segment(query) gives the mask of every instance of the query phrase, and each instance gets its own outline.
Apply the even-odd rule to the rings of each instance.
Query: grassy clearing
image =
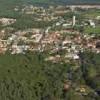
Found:
[[[95,27],[95,28],[89,26],[84,28],[84,33],[91,34],[95,34],[100,35],[100,26]]]

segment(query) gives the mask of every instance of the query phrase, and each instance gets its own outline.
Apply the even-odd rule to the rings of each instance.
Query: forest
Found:
[[[12,55],[8,53],[5,54],[0,56],[0,99],[3,100],[99,100],[100,98],[100,73],[100,67],[99,69],[100,64],[99,60],[100,58],[100,54],[98,55],[90,52],[80,53],[81,60],[81,64],[79,68],[76,70],[72,70],[72,64],[68,63],[67,64],[63,63],[64,64],[56,63],[46,62],[43,60],[46,55],[48,54],[44,53],[38,53],[40,52],[31,53],[33,52],[28,52],[25,55],[21,54]],[[82,85],[88,88],[87,89],[85,93],[82,93],[76,90]],[[70,87],[66,89],[64,87],[65,84],[69,84],[69,82],[71,83]]]

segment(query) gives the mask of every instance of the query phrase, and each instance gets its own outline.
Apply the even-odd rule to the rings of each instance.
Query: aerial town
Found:
[[[0,100],[100,100],[100,41],[100,5],[58,5],[40,6],[29,4],[28,5],[14,6],[14,4],[11,8],[11,13],[7,7],[6,12],[0,10],[0,71],[1,69],[0,76],[0,89],[1,87],[0,94]]]
[[[62,51],[66,51],[66,53],[64,57],[63,55],[63,59],[79,59],[79,57],[78,55],[80,51],[82,52],[86,50],[89,50],[96,53],[100,53],[100,40],[99,35],[98,37],[96,33],[94,33],[91,35],[87,34],[89,33],[84,33],[83,28],[86,27],[90,27],[95,30],[98,26],[98,24],[100,20],[100,15],[96,16],[92,18],[85,18],[79,23],[80,18],[78,21],[77,14],[75,17],[74,13],[71,17],[72,18],[64,19],[62,16],[67,13],[69,14],[69,12],[74,12],[78,13],[80,12],[76,9],[86,10],[89,9],[90,11],[94,8],[99,10],[100,8],[100,6],[59,6],[55,7],[51,6],[49,8],[37,7],[31,5],[29,6],[25,6],[24,8],[20,9],[17,7],[13,9],[16,11],[21,10],[21,13],[30,14],[34,14],[36,17],[33,18],[37,21],[54,21],[52,25],[44,28],[33,28],[35,27],[23,30],[19,30],[15,32],[11,33],[9,33],[13,31],[13,28],[9,27],[7,28],[1,29],[0,34],[1,32],[0,47],[0,53],[4,53],[3,54],[8,51],[10,51],[11,54],[18,54],[20,53],[25,54],[25,52],[30,51],[34,52],[35,51],[43,52],[45,51],[49,51],[50,53],[50,54],[58,52],[62,50]],[[16,22],[16,19],[4,18],[0,18],[0,22],[2,26],[7,26]],[[46,58],[46,60],[50,60],[54,61],[58,59],[55,58],[62,58],[62,56],[61,55],[57,55]],[[75,29],[75,27],[79,27],[79,29]],[[6,35],[6,31],[8,31],[8,34]]]

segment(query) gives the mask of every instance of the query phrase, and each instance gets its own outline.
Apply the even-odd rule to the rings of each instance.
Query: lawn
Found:
[[[96,26],[95,28],[89,26],[84,28],[84,33],[91,34],[93,34],[100,35],[100,26]]]

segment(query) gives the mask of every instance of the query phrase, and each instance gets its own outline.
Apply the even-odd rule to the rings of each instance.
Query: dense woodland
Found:
[[[18,55],[12,55],[8,53],[5,54],[0,56],[0,99],[3,100],[68,100],[98,100],[100,99],[99,94],[100,96],[100,67],[100,53],[99,55],[92,53],[84,53],[80,54],[81,58],[81,67],[76,70],[72,70],[72,64],[68,64],[62,63],[64,64],[56,63],[46,62],[43,60],[46,55],[46,53],[40,53],[34,52],[36,53],[28,53],[25,55],[20,54]],[[89,88],[87,92],[87,95],[82,94],[75,91],[75,88],[80,86],[82,84],[87,86]],[[66,92],[64,89],[64,82],[66,82],[66,80],[70,80],[72,84],[72,85]]]

